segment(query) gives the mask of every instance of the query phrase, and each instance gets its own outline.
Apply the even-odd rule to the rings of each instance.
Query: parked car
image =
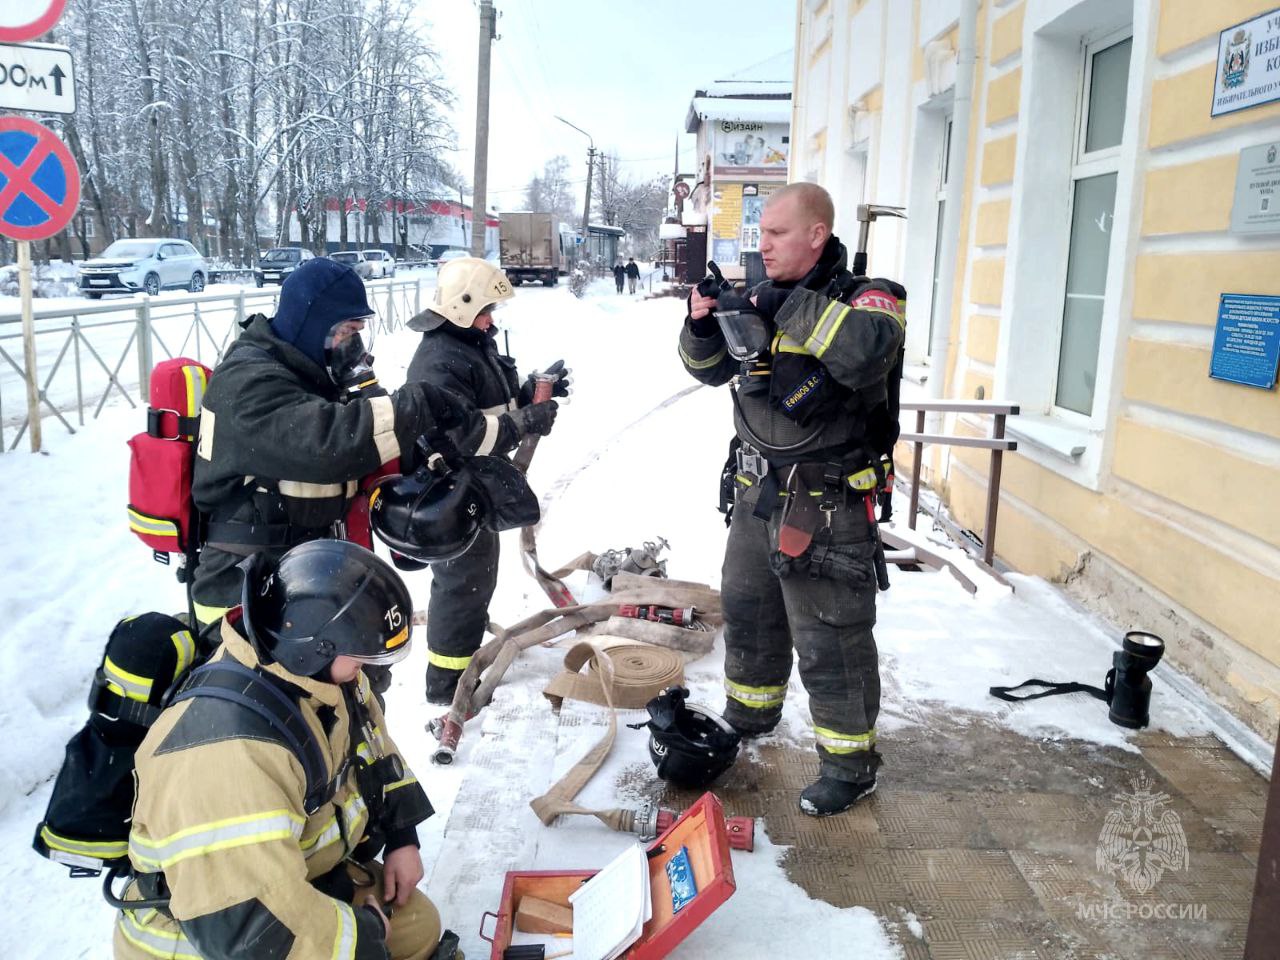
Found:
[[[442,252],[439,256],[432,261],[437,267],[451,260],[472,256],[469,250],[454,248],[450,248]]]
[[[353,268],[360,277],[365,280],[371,279],[373,275],[373,266],[362,251],[340,251],[329,255],[330,259],[347,265]]]
[[[298,247],[272,248],[264,252],[259,261],[257,273],[258,287],[268,283],[283,283],[284,279],[303,262],[314,258],[314,254],[304,248]]]
[[[391,278],[395,276],[397,263],[393,255],[386,250],[378,249],[368,249],[362,252],[371,266],[371,277],[378,278]]]
[[[98,299],[105,293],[130,293],[142,291],[154,296],[164,289],[186,289],[194,293],[204,290],[209,268],[202,255],[188,241],[158,238],[118,239],[97,257],[85,261],[80,265],[77,275],[78,286],[90,299]]]

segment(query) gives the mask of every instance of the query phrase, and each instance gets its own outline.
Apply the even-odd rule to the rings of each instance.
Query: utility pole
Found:
[[[592,176],[595,163],[595,157],[596,153],[593,138],[585,131],[561,117],[556,116],[557,119],[587,137],[589,141],[588,162],[588,173],[584,205],[584,209],[581,232],[585,255],[588,251],[589,225],[589,221],[592,185]]]
[[[486,254],[487,222],[487,163],[490,84],[491,42],[497,39],[496,28],[496,13],[491,0],[481,0],[478,52],[478,71],[476,137],[473,189],[471,254],[476,257],[484,258]]]

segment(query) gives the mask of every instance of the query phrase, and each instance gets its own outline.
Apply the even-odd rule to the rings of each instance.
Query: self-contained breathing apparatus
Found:
[[[781,493],[787,497],[776,563],[791,566],[813,545],[806,559],[810,576],[820,576],[825,564],[841,562],[841,557],[825,550],[822,530],[829,529],[834,511],[861,500],[876,546],[873,559],[877,586],[888,589],[887,567],[876,526],[891,519],[894,478],[892,452],[899,433],[899,399],[904,353],[900,350],[885,382],[857,392],[835,381],[817,355],[778,330],[771,317],[790,295],[788,287],[756,287],[754,300],[734,290],[713,261],[696,289],[701,296],[718,301],[712,314],[725,340],[726,352],[742,365],[731,385],[737,431],[721,476],[720,509],[729,524],[739,485],[760,485],[755,515],[768,520]],[[881,216],[903,217],[901,208],[861,205],[858,210],[859,242],[852,276],[838,272],[839,261],[821,261],[796,287],[813,290],[850,307],[904,316],[906,290],[895,282],[865,277],[869,224]],[[756,433],[761,411],[767,411],[765,436]],[[853,570],[827,571],[843,578]],[[851,558],[852,566],[866,567],[857,558]]]

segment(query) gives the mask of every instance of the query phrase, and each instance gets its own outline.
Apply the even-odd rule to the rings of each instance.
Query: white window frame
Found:
[[[1067,266],[1070,261],[1071,248],[1069,232],[1073,221],[1076,190],[1079,181],[1109,174],[1119,175],[1121,153],[1124,141],[1091,153],[1086,151],[1093,62],[1094,55],[1132,38],[1133,32],[1131,25],[1098,37],[1082,39],[1082,61],[1073,156],[1072,160],[1066,224],[1068,235],[1061,267],[1062,305],[1058,314],[1054,342],[1056,346],[1056,359],[1050,391],[1049,415],[1086,430],[1092,421],[1098,402],[1097,384],[1094,391],[1091,414],[1084,414],[1056,403],[1058,391],[1058,372],[1060,367],[1067,295]],[[1114,239],[1115,214],[1113,205],[1112,216],[1112,243]],[[1104,313],[1107,303],[1104,296]],[[1132,48],[1130,53],[1132,69]],[[1103,348],[1100,340],[1099,351]]]
[[[1128,320],[1132,308],[1134,264],[1140,247],[1146,134],[1151,109],[1143,90],[1149,90],[1158,63],[1155,51],[1158,12],[1139,0],[1027,0],[1023,34],[1022,71],[1008,243],[995,371],[994,395],[1021,404],[1022,414],[1009,423],[1009,433],[1020,441],[1019,453],[1036,464],[1088,489],[1103,490],[1117,413],[1122,407]],[[1074,182],[1080,144],[1086,47],[1103,46],[1132,35],[1124,127],[1116,165],[1117,180],[1093,408],[1089,418],[1055,406]]]
[[[908,296],[907,351],[907,377],[923,383],[934,365],[930,357],[931,343],[929,328],[939,229],[937,201],[946,194],[941,179],[946,163],[947,131],[954,114],[952,90],[936,97],[929,97],[924,82],[918,82],[914,94],[916,118],[909,165],[907,209],[928,210],[926,215],[907,219],[903,277],[908,290],[928,291],[929,295]]]

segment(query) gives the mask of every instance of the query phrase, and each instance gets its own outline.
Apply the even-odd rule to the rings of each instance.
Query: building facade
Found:
[[[693,282],[705,275],[707,260],[715,261],[728,279],[764,279],[759,261],[759,217],[767,195],[787,182],[790,147],[790,52],[697,90],[686,114],[685,130],[696,136],[697,174],[681,204],[681,223],[687,232],[680,262],[688,274],[679,278]]]
[[[1280,38],[1280,3],[1269,0],[798,0],[791,178],[821,182],[837,200],[837,233],[854,234],[857,203],[905,205],[907,221],[877,221],[869,243],[871,272],[902,278],[908,288],[908,374],[923,395],[1017,401],[1023,413],[1010,423],[1020,449],[1005,459],[997,552],[1014,570],[1048,577],[1125,629],[1144,628],[1166,637],[1169,658],[1254,731],[1273,738],[1280,715],[1280,400],[1266,374],[1280,325]],[[961,525],[981,530],[987,476],[984,452],[950,448],[932,451],[927,475]],[[957,96],[956,81],[969,14],[974,45],[972,84]],[[950,431],[982,435],[984,424],[960,416]]]

